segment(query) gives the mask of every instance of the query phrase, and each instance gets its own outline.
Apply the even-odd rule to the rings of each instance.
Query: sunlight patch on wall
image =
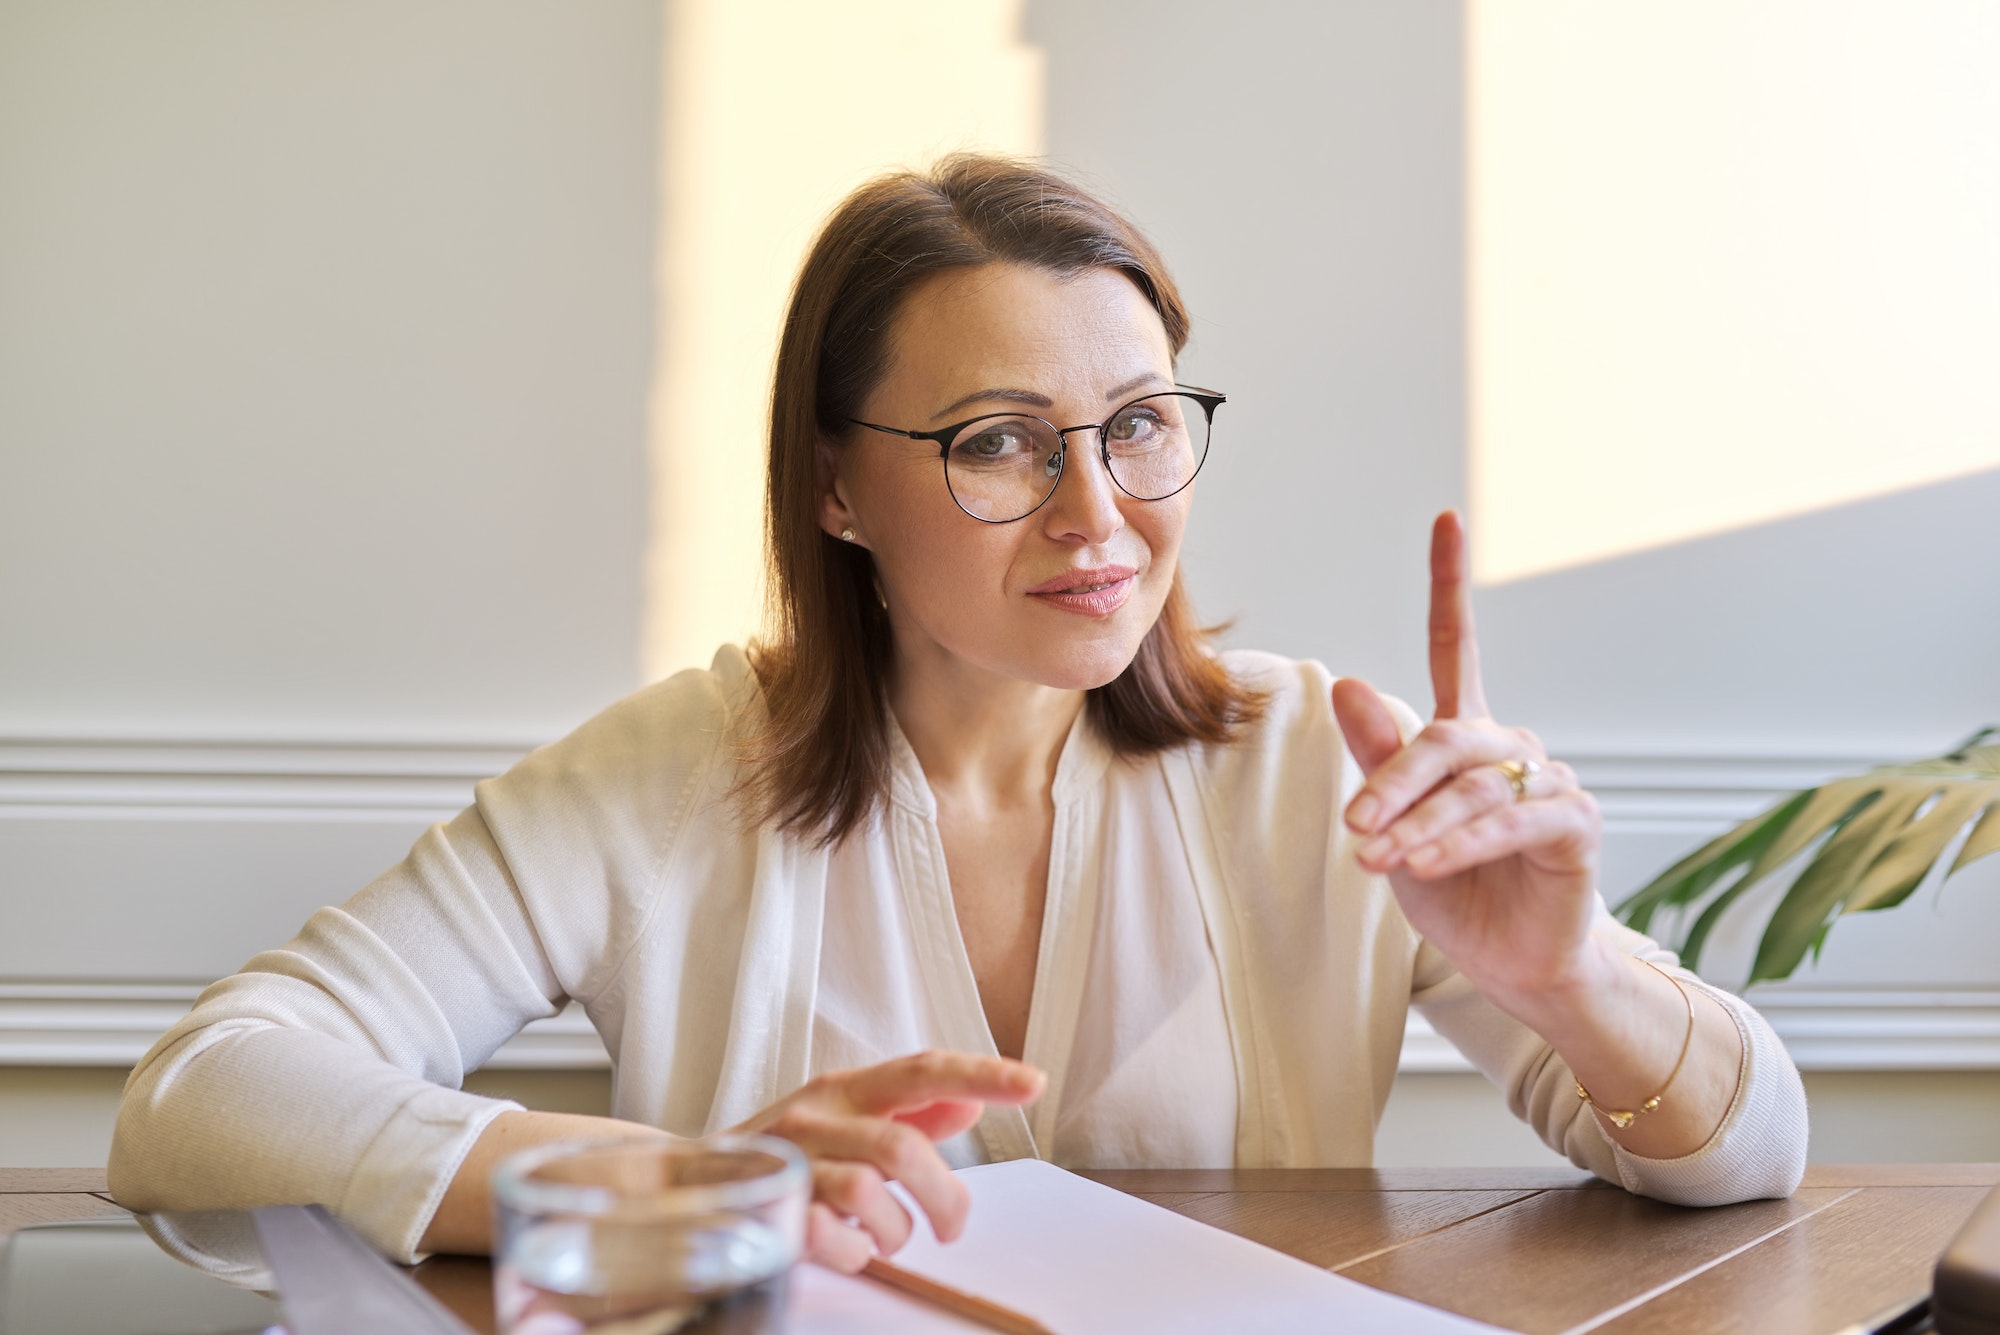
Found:
[[[1041,151],[1044,77],[1041,52],[1020,40],[1023,0],[859,0],[834,6],[817,0],[672,0],[665,44],[658,347],[650,432],[653,487],[643,650],[648,679],[707,662],[720,642],[746,640],[761,624],[765,424],[777,333],[791,282],[815,229],[844,194],[871,176],[968,147],[1031,155]]]
[[[1468,77],[1472,527],[1476,576],[1484,583],[1510,580],[2000,466],[2000,131],[2000,6],[1981,0],[1688,0],[1472,0],[1468,7]]]

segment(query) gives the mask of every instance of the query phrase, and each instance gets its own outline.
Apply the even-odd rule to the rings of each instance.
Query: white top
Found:
[[[1050,1074],[1045,1094],[1030,1108],[993,1107],[974,1130],[941,1147],[952,1166],[1027,1157],[1089,1167],[1230,1167],[1234,1161],[1237,1113],[1235,1070],[1220,975],[1171,805],[1156,784],[1106,783],[1116,759],[1080,718],[1058,759],[1054,788],[1055,823],[1038,958],[1022,1058]],[[930,1047],[989,1054],[997,1052],[956,919],[932,795],[913,750],[892,720],[893,783],[886,838],[850,839],[830,856],[809,1064],[812,1073],[866,1065]]]
[[[475,805],[421,837],[408,858],[342,906],[318,910],[295,939],[213,986],[133,1070],[108,1165],[113,1194],[133,1209],[215,1209],[284,1201],[326,1203],[392,1256],[409,1259],[462,1157],[492,1117],[512,1106],[455,1087],[521,1026],[575,998],[593,1019],[615,1063],[613,1114],[689,1136],[733,1126],[818,1073],[931,1047],[994,1051],[952,905],[932,796],[908,742],[894,733],[889,802],[831,852],[738,818],[736,747],[763,712],[743,653],[726,647],[712,664],[641,691],[477,789]],[[1330,711],[1331,676],[1319,664],[1232,652],[1228,670],[1272,695],[1267,715],[1236,743],[1120,761],[1081,720],[1058,758],[1047,899],[1024,1056],[1051,1074],[1046,1095],[1030,1109],[998,1108],[944,1150],[954,1164],[1033,1155],[1070,1167],[1367,1166],[1412,1003],[1505,1093],[1511,1108],[1570,1160],[1638,1192],[1691,1205],[1790,1193],[1803,1171],[1807,1130],[1803,1088],[1783,1048],[1753,1008],[1713,988],[1745,1038],[1739,1094],[1712,1141],[1681,1160],[1643,1160],[1612,1144],[1573,1093],[1570,1073],[1540,1038],[1490,1004],[1405,922],[1386,879],[1360,870],[1339,813],[1360,780]],[[1597,929],[1628,952],[1676,968],[1672,954],[1602,914]]]

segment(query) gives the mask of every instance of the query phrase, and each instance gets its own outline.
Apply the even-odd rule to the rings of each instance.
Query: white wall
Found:
[[[644,412],[650,361],[658,15],[644,0],[576,6],[460,0],[269,5],[250,0],[10,0],[0,11],[0,598],[0,735],[47,737],[545,737],[635,683]]]
[[[645,487],[645,403],[651,371],[661,21],[650,0],[576,6],[453,0],[268,5],[248,0],[9,0],[0,6],[0,1109],[0,1162],[35,1162],[105,1125],[109,1094],[88,1064],[120,1065],[186,1005],[194,987],[289,934],[314,905],[340,900],[402,854],[419,828],[465,802],[470,783],[637,684]],[[560,1061],[577,1044],[559,1029],[513,1051],[514,1062]],[[56,1076],[3,1063],[80,1063]]]
[[[1938,753],[1985,723],[2000,722],[2000,669],[2000,559],[1990,538],[2000,506],[2000,472],[1990,472],[1500,586],[1481,597],[1491,684],[1497,698],[1543,727],[1557,744],[1669,753],[1911,757]]]
[[[1463,192],[1459,7],[1445,2],[1304,4],[1259,0],[1222,6],[1190,0],[1039,0],[1028,8],[1027,35],[1048,50],[1048,153],[1124,206],[1162,247],[1194,314],[1195,335],[1181,367],[1185,379],[1227,391],[1185,551],[1188,578],[1206,616],[1238,618],[1234,642],[1315,658],[1414,694],[1423,683],[1423,564],[1431,514],[1464,501]]]
[[[462,802],[464,784],[637,684],[645,397],[650,368],[659,17],[648,2],[594,5],[137,3],[12,0],[0,9],[0,552],[0,896],[0,984],[97,977],[190,980],[223,971],[398,857],[427,815]],[[381,753],[381,743],[442,738],[467,747]]]

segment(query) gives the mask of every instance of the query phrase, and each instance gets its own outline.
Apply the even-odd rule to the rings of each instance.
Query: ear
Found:
[[[829,535],[838,538],[846,531],[854,531],[856,545],[864,545],[860,535],[860,526],[846,500],[838,463],[838,451],[822,436],[816,444],[815,452],[820,498],[820,527]]]

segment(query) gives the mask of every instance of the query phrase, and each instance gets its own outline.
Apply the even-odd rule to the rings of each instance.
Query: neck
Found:
[[[906,652],[907,637],[899,636],[889,702],[935,793],[997,805],[1046,802],[1065,739],[1085,704],[1085,693],[1024,682],[969,665],[931,644]]]

